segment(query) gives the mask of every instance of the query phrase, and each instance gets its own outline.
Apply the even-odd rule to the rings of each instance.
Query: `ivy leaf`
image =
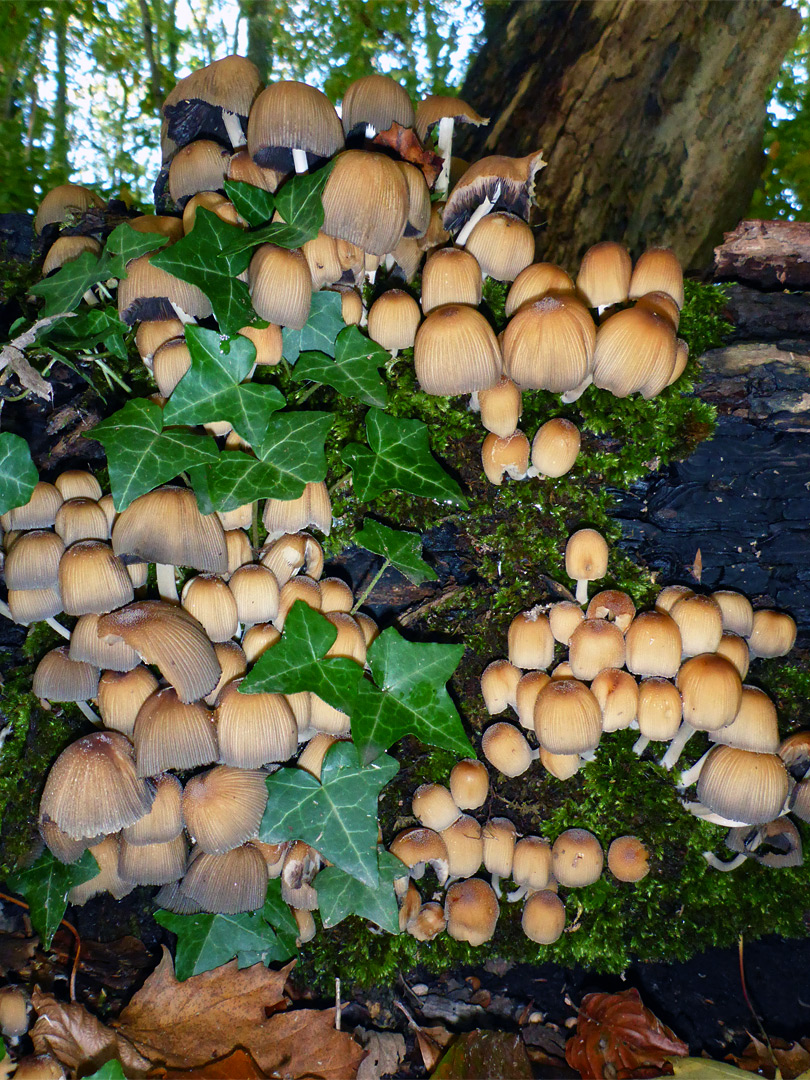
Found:
[[[363,676],[363,668],[353,660],[345,657],[324,657],[337,638],[337,629],[322,615],[300,600],[294,603],[287,615],[281,640],[261,655],[239,688],[242,692],[290,694],[310,690],[338,709],[350,712],[356,697],[358,684]]]
[[[126,264],[132,260],[164,246],[168,243],[168,237],[155,233],[144,233],[135,229],[125,221],[114,229],[107,240],[105,249],[107,276],[123,279],[127,277]]]
[[[126,1075],[120,1062],[116,1059],[111,1059],[106,1062],[98,1069],[91,1074],[86,1074],[84,1080],[127,1080]]]
[[[369,887],[336,866],[326,867],[314,878],[313,885],[318,894],[319,910],[324,927],[328,928],[338,924],[349,915],[355,914],[374,923],[382,929],[392,934],[399,934],[399,919],[398,906],[393,885],[394,880],[408,873],[402,861],[385,850],[378,850],[378,866],[379,882],[376,888]]]
[[[362,529],[353,535],[353,542],[376,554],[383,556],[391,565],[416,585],[428,580],[436,580],[438,575],[421,557],[422,545],[422,537],[416,533],[393,529],[371,518],[365,518]]]
[[[32,294],[45,298],[45,305],[40,313],[40,318],[74,310],[79,305],[85,292],[99,282],[110,276],[108,260],[89,251],[85,251],[77,258],[66,263],[53,274],[33,285],[29,290]]]
[[[282,218],[288,225],[297,227],[310,233],[306,239],[314,239],[324,223],[324,213],[322,201],[323,190],[334,166],[333,160],[313,173],[297,174],[284,184],[276,196],[276,206]]]
[[[170,248],[153,257],[152,264],[200,288],[210,301],[220,329],[224,334],[232,335],[252,321],[254,314],[247,285],[235,276],[247,268],[249,260],[247,252],[229,266],[219,256],[233,241],[245,235],[239,227],[224,222],[208,209],[198,208],[193,230]]]
[[[269,414],[284,407],[285,399],[276,386],[242,383],[250,374],[256,355],[255,345],[241,334],[225,340],[218,332],[188,325],[185,335],[191,358],[191,367],[178,383],[164,409],[164,423],[191,425],[225,420],[251,445],[258,445],[266,431]]]
[[[298,382],[307,380],[330,385],[345,397],[354,398],[368,405],[384,408],[387,403],[387,389],[377,370],[390,361],[390,353],[361,333],[356,326],[349,326],[337,336],[334,360],[321,351],[303,353],[299,356],[292,378]]]
[[[59,862],[46,848],[34,864],[8,879],[10,889],[24,897],[29,906],[30,918],[45,950],[49,949],[54,935],[65,913],[68,893],[73,887],[89,880],[99,874],[99,865],[90,851],[86,850],[78,861],[68,865]]]
[[[371,409],[365,418],[369,446],[351,442],[343,451],[343,460],[353,471],[353,485],[357,497],[366,503],[385,491],[395,489],[463,508],[468,506],[458,484],[438,463],[430,451],[427,426],[421,421],[393,417],[377,409]]]
[[[112,335],[122,336],[126,329],[120,320],[116,309],[112,307],[94,307],[74,317],[62,319],[50,324],[38,338],[39,342],[46,342],[78,350],[87,348],[106,341]]]
[[[275,207],[275,198],[272,193],[256,186],[245,182],[226,180],[224,184],[225,193],[233,203],[238,213],[253,227],[262,225],[272,218]]]
[[[369,760],[407,734],[412,734],[425,743],[457,753],[463,757],[476,755],[464,731],[461,719],[446,689],[446,684],[458,666],[464,651],[464,645],[417,642],[408,642],[391,626],[379,636],[369,649],[368,659],[374,681],[383,693],[375,692],[366,681],[361,685],[352,715],[352,737],[365,760]]]
[[[39,478],[37,470],[32,460],[29,447],[25,439],[10,432],[2,432],[0,436],[0,515],[12,509],[23,505],[29,501]]]
[[[362,765],[356,748],[349,742],[337,742],[329,749],[323,762],[320,782],[306,770],[295,768],[282,768],[267,778],[268,799],[258,838],[270,843],[296,839],[304,840],[335,865],[371,888],[376,888],[379,880],[377,861],[377,804],[380,791],[398,771],[398,762],[384,754],[368,765]]]
[[[291,364],[295,364],[301,352],[316,350],[323,352],[330,356],[335,356],[336,339],[345,326],[342,316],[342,301],[339,293],[322,290],[313,294],[309,317],[304,327],[299,330],[284,328],[282,332],[283,344],[283,356]]]
[[[125,509],[134,499],[192,467],[215,460],[219,453],[213,438],[179,430],[163,430],[163,414],[160,406],[145,399],[135,399],[95,427],[84,436],[101,442],[107,455],[110,481],[115,509],[119,512]]]

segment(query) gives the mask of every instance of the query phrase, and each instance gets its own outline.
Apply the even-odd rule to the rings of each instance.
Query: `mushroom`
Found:
[[[181,601],[183,608],[199,621],[209,639],[215,643],[228,641],[237,634],[239,623],[236,599],[227,583],[215,574],[200,574],[187,580],[182,590]]]
[[[409,869],[411,877],[417,880],[421,879],[428,864],[432,867],[441,886],[447,881],[449,870],[449,858],[446,846],[441,836],[432,829],[423,828],[410,828],[400,832],[391,843],[389,848],[390,852],[402,861]],[[407,878],[396,879],[395,886],[400,896],[407,888]]]
[[[749,637],[752,632],[754,614],[750,601],[741,593],[730,590],[717,590],[711,594],[711,597],[720,608],[723,628],[723,632],[731,632],[743,638]]]
[[[485,438],[482,447],[482,465],[488,481],[496,486],[500,486],[505,475],[515,480],[522,480],[528,475],[530,448],[527,437],[520,431],[516,431],[506,437],[500,437],[490,431]]]
[[[79,540],[96,540],[107,541],[110,537],[110,526],[106,513],[95,499],[84,497],[66,499],[57,512],[54,527],[56,534],[60,537],[66,547]],[[8,558],[6,564],[6,577],[8,582]],[[20,544],[14,544],[14,550],[18,548]]]
[[[356,80],[349,85],[344,94],[341,109],[343,129],[347,139],[359,135],[361,139],[373,139],[376,134],[387,131],[396,123],[406,128],[414,127],[415,120],[414,109],[406,90],[390,76],[374,73]]]
[[[220,759],[223,764],[249,769],[273,762],[283,762],[294,755],[298,743],[298,726],[284,695],[272,693],[241,693],[239,689],[242,679],[234,679],[223,688],[219,696],[215,712]]]
[[[168,841],[136,845],[127,842],[122,834],[119,844],[119,858],[118,871],[121,879],[139,885],[162,885],[177,881],[186,871],[188,851],[184,835],[180,834]]]
[[[534,733],[534,710],[537,696],[542,689],[549,681],[549,675],[539,670],[529,670],[520,677],[515,692],[515,707],[521,726]]]
[[[164,163],[170,159],[178,146],[182,147],[193,140],[208,137],[237,148],[245,144],[244,132],[253,103],[262,86],[257,67],[252,62],[242,57],[233,55],[222,58],[194,71],[177,83],[167,96],[162,107],[164,121],[161,136]]]
[[[324,211],[323,231],[329,235],[347,240],[367,253],[381,256],[393,251],[403,236],[408,222],[410,203],[408,184],[402,172],[394,161],[384,155],[356,150],[348,150],[338,155],[323,191],[322,199]]]
[[[716,651],[722,637],[723,629],[722,613],[718,603],[709,596],[697,594],[680,598],[671,608],[669,614],[677,624],[681,635],[683,657],[693,656],[703,653],[712,653]]]
[[[137,653],[122,641],[108,643],[98,637],[98,624],[99,616],[95,614],[85,614],[78,619],[71,635],[69,649],[69,658],[74,661],[82,661],[100,669],[105,669],[112,672],[126,672],[138,666],[139,658]]]
[[[505,210],[527,221],[534,200],[536,175],[547,164],[543,159],[541,150],[522,158],[499,156],[486,157],[469,166],[453,188],[446,202],[443,217],[443,225],[450,233],[457,233],[456,242],[462,248],[476,224],[492,210]]]
[[[158,682],[147,667],[140,665],[129,671],[121,672],[106,670],[102,673],[98,684],[97,697],[98,708],[105,727],[119,731],[128,737],[132,736],[138,712],[146,699],[158,689]]]
[[[320,854],[307,844],[299,840],[290,846],[284,857],[281,873],[281,895],[284,902],[298,910],[312,911],[318,908],[318,894],[311,884],[323,863]]]
[[[683,274],[677,256],[668,248],[650,248],[641,255],[634,268],[629,286],[629,299],[635,299],[654,291],[662,291],[671,296],[679,308],[683,308],[684,300]]]
[[[323,567],[323,550],[317,540],[309,534],[304,532],[283,534],[269,543],[261,552],[261,563],[272,571],[279,585],[283,587],[287,581],[301,570],[311,579],[316,580],[320,578]]]
[[[475,819],[466,814],[461,814],[453,823],[442,830],[440,834],[445,843],[448,853],[449,879],[470,878],[479,870],[483,860],[483,844],[481,828]]]
[[[773,657],[785,655],[794,647],[797,631],[795,621],[787,614],[767,609],[761,609],[753,613],[753,625],[748,640],[751,657]]]
[[[169,769],[192,769],[218,760],[219,752],[214,721],[211,713],[200,701],[182,702],[173,688],[166,687],[151,694],[140,707],[131,736],[135,747],[138,776],[146,777],[155,776]]]
[[[474,256],[465,250],[456,248],[438,248],[429,254],[424,267],[421,286],[421,301],[422,311],[426,315],[435,309],[448,304],[464,304],[476,307],[482,302],[482,275],[480,266]]]
[[[572,422],[562,418],[555,418],[546,422],[538,429],[532,442],[530,475],[556,479],[570,471],[578,458],[581,440],[579,429]]]
[[[676,764],[684,747],[696,730],[714,731],[731,723],[739,710],[742,698],[742,684],[736,668],[724,657],[711,653],[705,653],[690,658],[681,667],[677,675],[676,684],[683,700],[683,722],[661,761],[663,767],[669,769]]]
[[[105,837],[96,844],[92,844],[89,849],[99,867],[99,874],[71,888],[67,895],[68,903],[74,906],[82,906],[91,898],[103,892],[109,892],[116,900],[120,900],[134,889],[136,883],[123,880],[118,871],[120,844],[120,836],[116,834]]]
[[[503,439],[515,432],[522,412],[522,393],[509,378],[503,375],[492,388],[475,392],[470,396],[470,411],[479,411],[483,427]]]
[[[283,248],[270,243],[258,245],[247,268],[251,299],[257,314],[268,322],[297,330],[303,327],[309,316],[312,293],[312,281],[305,256],[300,250]]]
[[[264,905],[268,879],[265,861],[260,851],[249,843],[217,855],[202,851],[190,862],[187,872],[180,885],[180,891],[198,904],[201,910],[216,913],[230,914],[256,910]]]
[[[544,840],[536,836],[526,836],[517,842],[514,849],[511,877],[518,888],[507,895],[508,902],[517,902],[527,894],[545,889],[551,876],[552,853],[550,845]]]
[[[596,386],[609,391],[616,397],[623,398],[639,391],[644,399],[649,399],[657,395],[667,386],[675,368],[676,358],[676,338],[671,323],[665,318],[648,309],[638,306],[619,311],[607,318],[598,328],[593,358],[593,381]]]
[[[586,389],[592,373],[595,330],[591,317],[581,302],[572,296],[565,294],[559,296],[549,295],[539,300],[524,304],[510,320],[504,332],[502,340],[504,371],[522,389],[543,389],[565,396],[565,400],[573,400],[572,392]]]
[[[446,304],[432,310],[417,331],[414,348],[415,371],[421,388],[425,393],[442,396],[450,396],[490,389],[498,383],[502,372],[501,352],[492,328],[481,313],[469,306],[457,304]]]
[[[272,622],[278,618],[280,602],[280,590],[274,574],[265,566],[259,563],[247,563],[234,570],[227,585],[234,598],[238,623],[248,627],[259,624]]]
[[[735,824],[761,824],[772,820],[783,813],[789,790],[788,774],[778,755],[754,753],[728,746],[717,745],[711,750],[701,771],[697,787],[698,802],[712,815]]]
[[[341,124],[333,105],[321,91],[302,82],[292,81],[280,81],[269,86],[258,95],[250,111],[247,130],[247,142],[249,153],[257,165],[285,174],[293,170],[297,173],[305,173],[311,168],[316,168],[343,148],[344,142]]]
[[[422,784],[415,792],[412,798],[412,812],[421,825],[436,832],[440,833],[454,823],[460,816],[461,812],[450,791],[439,783]]]
[[[648,874],[650,870],[649,863],[650,851],[637,836],[620,836],[612,841],[608,850],[607,860],[609,870],[618,881],[634,883],[643,880]]]
[[[522,669],[546,669],[554,660],[554,639],[550,628],[548,619],[538,605],[529,610],[519,613],[511,622],[508,632],[508,651],[510,664]]]
[[[638,710],[639,692],[639,685],[629,672],[615,668],[608,668],[601,671],[592,682],[590,688],[600,707],[602,714],[602,732],[610,732],[624,729],[630,726],[636,718]]]
[[[650,741],[661,742],[668,742],[674,738],[678,732],[682,721],[682,699],[675,685],[665,678],[653,676],[641,680],[638,690],[637,723],[641,734],[633,747],[633,752],[639,755],[645,750]]]
[[[34,672],[32,683],[33,692],[43,705],[49,701],[74,703],[91,722],[97,725],[101,722],[87,702],[96,696],[99,678],[99,669],[88,663],[71,659],[67,647],[63,646],[50,651],[41,659]]]
[[[508,661],[504,660],[497,660],[488,665],[481,677],[481,689],[487,711],[492,715],[496,715],[505,711],[507,707],[516,707],[516,687],[523,673]]]
[[[476,258],[484,275],[502,282],[512,282],[531,264],[534,257],[535,239],[531,229],[522,219],[512,214],[500,212],[490,214],[481,219],[470,233],[466,241],[466,250]]]
[[[81,216],[90,209],[101,209],[104,205],[104,201],[92,191],[81,185],[66,183],[50,189],[39,204],[34,221],[35,234],[40,235],[47,225],[64,223]]]
[[[529,939],[540,944],[550,945],[559,939],[565,927],[566,916],[564,904],[555,893],[548,890],[541,890],[532,893],[527,899],[523,911],[521,923],[523,931]]]
[[[188,780],[183,791],[182,808],[184,820],[191,839],[202,852],[221,854],[239,846],[257,835],[267,799],[266,774],[257,770],[247,770],[224,765],[219,765]]]
[[[643,612],[633,620],[625,633],[626,665],[629,671],[636,675],[673,678],[679,670],[682,652],[682,641],[677,623],[664,611]]]
[[[104,614],[129,603],[134,599],[133,586],[123,561],[118,558],[109,544],[95,540],[82,540],[74,543],[66,549],[60,560],[58,578],[63,610],[70,615],[78,616],[90,613],[98,615]]]
[[[200,193],[218,192],[224,196],[224,184],[228,169],[230,153],[215,141],[200,139],[188,144],[177,151],[171,162],[168,177],[169,194],[173,202],[179,209],[183,209],[192,197]],[[184,216],[184,230],[187,234],[193,227],[193,220],[187,223]]]
[[[330,534],[332,521],[331,504],[328,491],[324,482],[311,482],[306,484],[300,497],[296,499],[278,499],[268,498],[265,502],[262,520],[268,535],[268,541],[273,541],[286,534],[298,532],[312,526],[326,535]]]
[[[523,269],[514,281],[507,295],[505,303],[505,314],[508,319],[526,303],[540,300],[549,294],[576,294],[576,288],[572,279],[563,269],[555,264],[542,262],[532,264]]]
[[[586,619],[605,619],[615,624],[624,635],[635,617],[636,610],[632,599],[627,593],[617,590],[603,590],[595,595],[590,601],[586,613]]]
[[[491,886],[480,878],[473,878],[450,885],[446,895],[444,911],[447,922],[447,933],[456,940],[465,941],[474,946],[478,946],[491,939],[494,934],[499,914],[499,907],[497,898]]]
[[[548,613],[549,625],[555,640],[567,647],[574,632],[579,625],[586,618],[581,606],[573,601],[561,601],[551,606]]]
[[[392,354],[394,359],[400,350],[413,347],[421,316],[420,308],[412,296],[403,290],[391,289],[381,294],[370,307],[368,314],[368,333],[370,338]]]
[[[576,282],[577,289],[587,302],[589,307],[596,308],[600,316],[605,309],[617,304],[624,303],[628,298],[632,269],[632,261],[629,253],[623,245],[612,241],[603,241],[590,247],[583,256]]]
[[[22,989],[16,986],[8,985],[0,988],[0,1032],[12,1045],[16,1045],[20,1037],[28,1031],[28,1016],[30,1009],[30,1001]]]
[[[565,567],[567,575],[576,581],[576,601],[582,605],[587,603],[587,586],[589,581],[598,580],[606,575],[609,551],[606,541],[596,530],[586,528],[573,533],[568,540],[565,551]]]
[[[154,790],[154,800],[148,813],[122,831],[122,839],[129,845],[135,846],[167,843],[181,836],[184,828],[181,805],[183,788],[179,780],[169,773],[163,773],[154,778],[150,783]],[[175,875],[175,881],[185,871],[185,858],[184,864],[179,874]]]
[[[511,876],[517,835],[514,824],[507,818],[495,817],[488,820],[484,826],[481,833],[483,848],[483,861],[485,868],[489,874],[493,890],[499,899],[501,897],[500,880]]]
[[[213,310],[210,301],[198,287],[182,280],[164,270],[152,265],[151,260],[156,253],[152,252],[132,260],[126,264],[126,276],[118,284],[118,308],[120,319],[129,325],[142,321],[171,320],[176,318],[184,324],[210,316]]]
[[[584,754],[596,749],[601,736],[601,712],[597,700],[585,684],[574,678],[552,678],[539,693],[536,700],[534,717],[536,734],[540,746],[554,754]]]
[[[434,186],[435,193],[440,196],[446,196],[449,187],[452,156],[452,141],[456,123],[470,124],[476,127],[488,125],[490,119],[479,116],[463,99],[437,95],[430,95],[421,101],[416,109],[415,123],[416,133],[423,143],[430,132],[438,128],[436,148],[442,159],[442,168]]]
[[[482,739],[482,749],[487,760],[500,772],[509,777],[519,776],[526,772],[538,755],[538,751],[532,751],[527,741],[518,728],[511,724],[499,722],[492,725],[485,730]]]
[[[574,678],[588,682],[594,680],[604,669],[623,668],[625,660],[625,644],[624,637],[619,627],[606,619],[589,617],[584,620],[572,634],[569,645],[569,662]]]
[[[556,840],[551,850],[552,871],[556,880],[565,887],[583,887],[594,883],[601,876],[604,860],[603,852],[599,841],[592,833],[580,828],[573,828],[563,832]]]

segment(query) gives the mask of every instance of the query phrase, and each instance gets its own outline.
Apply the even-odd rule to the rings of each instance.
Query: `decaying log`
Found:
[[[793,289],[810,289],[810,222],[797,222],[782,220],[747,220],[741,222],[733,231],[725,234],[724,242],[714,249],[714,278],[721,280],[732,280],[750,283],[762,288]]]

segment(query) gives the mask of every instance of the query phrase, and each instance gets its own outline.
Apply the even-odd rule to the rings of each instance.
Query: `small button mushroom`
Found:
[[[517,686],[522,674],[520,670],[508,661],[504,660],[496,660],[488,665],[481,677],[481,688],[487,710],[492,716],[505,711],[508,706],[516,708],[516,694]]]
[[[455,804],[462,810],[476,809],[484,805],[489,792],[489,776],[485,765],[478,760],[469,758],[462,760],[455,765],[451,771],[449,780],[450,790]]]
[[[554,418],[543,424],[537,431],[532,442],[531,455],[532,468],[537,476],[555,479],[567,474],[573,467],[579,454],[581,441],[579,429],[569,420],[562,418]]]
[[[587,590],[588,582],[602,578],[607,572],[609,550],[606,542],[599,532],[592,529],[581,529],[574,533],[568,540],[565,551],[565,568],[568,575],[576,581],[576,597],[578,604],[585,605],[588,599]]]
[[[578,827],[564,831],[557,839],[552,848],[552,868],[555,879],[564,887],[584,887],[594,883],[601,876],[604,860],[602,848],[597,838],[588,831]]]
[[[454,800],[450,790],[439,784],[432,783],[422,785],[416,790],[412,798],[412,812],[424,827],[440,833],[454,823],[460,817],[460,809]]]
[[[531,893],[525,903],[521,923],[524,932],[529,939],[540,944],[552,944],[560,937],[564,929],[566,918],[564,905],[556,894],[547,889]]]
[[[508,646],[509,660],[516,668],[537,670],[548,668],[554,657],[554,640],[548,619],[538,605],[531,609],[520,613],[513,619],[508,631]]]
[[[509,893],[507,898],[511,903],[520,900],[528,892],[540,891],[547,888],[552,869],[552,850],[548,842],[536,836],[527,836],[518,841],[514,850],[511,876],[517,887],[515,891]]]
[[[645,844],[637,837],[628,835],[614,839],[609,847],[607,859],[609,870],[617,880],[624,882],[637,882],[646,877],[649,872],[649,851]]]
[[[538,755],[538,751],[533,751],[519,729],[511,724],[500,722],[490,726],[484,733],[482,739],[482,749],[489,762],[500,772],[509,777],[519,776],[526,772]]]
[[[499,914],[498,900],[491,886],[479,877],[452,884],[447,892],[445,900],[445,916],[447,920],[447,933],[456,940],[465,941],[474,946],[478,946],[491,939],[494,934]]]

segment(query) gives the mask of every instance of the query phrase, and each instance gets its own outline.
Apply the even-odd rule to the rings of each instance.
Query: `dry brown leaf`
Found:
[[[691,569],[691,571],[697,583],[701,583],[703,565],[702,558],[702,553],[700,548],[698,548]]]
[[[731,1061],[738,1067],[747,1071],[771,1078],[775,1077],[774,1057],[783,1080],[792,1080],[810,1069],[810,1039],[804,1039],[799,1042],[790,1043],[779,1039],[771,1039],[772,1056],[766,1044],[752,1035],[751,1041],[741,1056],[728,1055],[727,1060]]]
[[[43,993],[36,987],[32,995],[32,1005],[38,1017],[30,1033],[37,1054],[50,1053],[66,1066],[84,1073],[91,1072],[109,1060],[116,1058],[120,1060],[128,1076],[145,1076],[152,1064],[137,1051],[130,1041],[102,1023],[79,1003],[61,1004],[52,995]]]
[[[344,1080],[354,1076],[364,1052],[348,1034],[334,1030],[335,1009],[321,1011],[305,1009],[266,1015],[284,1001],[283,988],[292,964],[275,973],[259,964],[240,970],[235,961],[180,982],[175,977],[171,955],[165,950],[160,964],[121,1015],[116,1025],[153,1063],[180,1069],[201,1065],[225,1056],[237,1046],[246,1049],[265,1073],[275,1073],[285,1077],[322,1077],[326,1080]]]
[[[360,1039],[367,1055],[360,1064],[357,1073],[357,1080],[379,1080],[386,1076],[392,1076],[398,1071],[399,1065],[406,1055],[406,1046],[404,1037],[400,1033],[369,1031],[364,1032],[360,1028]]]
[[[687,1056],[689,1047],[680,1040],[644,1006],[635,988],[615,994],[598,993],[586,995],[582,1000],[577,1020],[577,1033],[566,1044],[566,1060],[569,1066],[576,1069],[584,1080],[599,1080],[609,1068],[610,1075],[620,1080],[636,1077],[661,1075],[664,1070],[670,1073],[671,1067],[666,1061],[667,1056]]]
[[[266,1074],[261,1070],[248,1052],[240,1048],[235,1050],[225,1057],[201,1066],[197,1066],[189,1070],[158,1068],[151,1071],[149,1076],[158,1080],[198,1080],[198,1078],[209,1078],[209,1080],[266,1080]]]
[[[441,170],[443,162],[441,157],[430,150],[423,147],[413,128],[407,128],[394,121],[391,128],[386,131],[378,133],[373,140],[373,143],[393,149],[402,159],[413,164],[422,171],[425,176],[428,187],[432,188]]]

